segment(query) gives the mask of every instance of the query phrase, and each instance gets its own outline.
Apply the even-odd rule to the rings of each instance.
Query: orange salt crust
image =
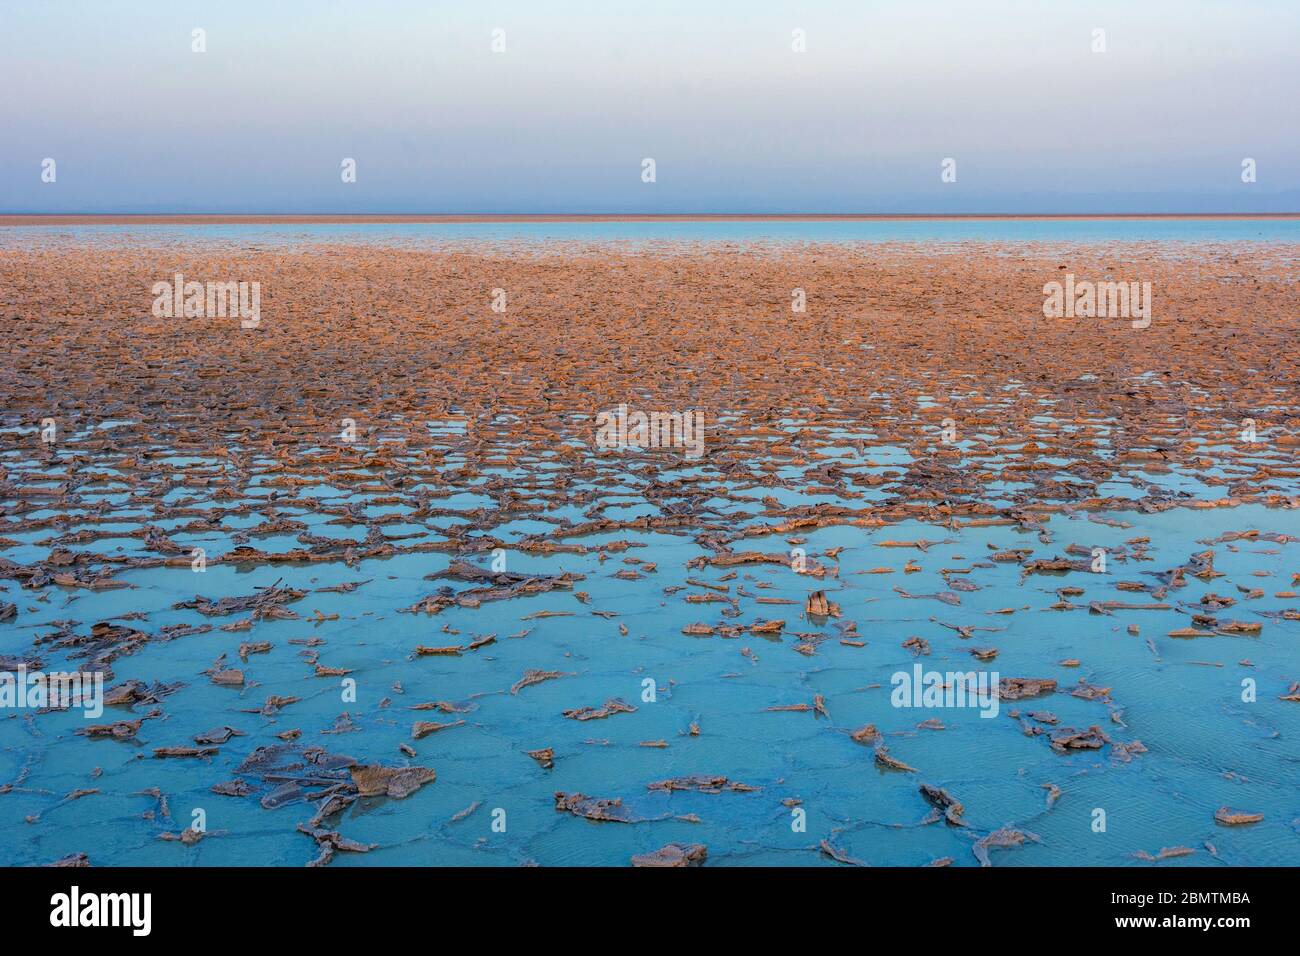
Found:
[[[0,302],[8,329],[0,386],[6,425],[59,424],[60,444],[44,446],[35,432],[4,433],[0,446],[56,470],[56,479],[10,461],[3,477],[19,502],[9,528],[61,530],[64,520],[27,514],[69,508],[118,469],[135,490],[132,506],[213,529],[209,498],[268,521],[214,562],[341,561],[418,550],[477,553],[505,545],[492,532],[503,523],[534,516],[555,528],[512,545],[536,553],[583,549],[590,533],[655,529],[696,536],[704,551],[696,562],[726,565],[785,557],[745,553],[744,537],[837,524],[877,526],[908,518],[954,524],[1035,524],[1045,512],[1133,507],[1098,490],[1117,476],[1145,489],[1142,510],[1256,503],[1295,507],[1298,445],[1295,246],[1037,245],[736,247],[679,245],[405,249],[326,245],[264,250],[217,245],[88,248],[72,244],[0,253]],[[599,450],[592,417],[621,404],[649,411],[702,411],[706,422],[705,456],[696,462],[675,449]],[[1068,271],[1082,278],[1151,282],[1155,317],[1146,330],[1121,319],[1045,319],[1042,287]],[[190,280],[260,282],[261,324],[244,330],[235,318],[154,318],[152,286],[178,272]],[[75,560],[9,571],[7,577],[103,586],[123,567],[187,563],[190,557],[157,529],[141,528],[151,558],[95,555],[95,531],[78,532]],[[300,529],[276,509],[304,507],[368,529],[364,543],[314,541],[279,555],[257,549],[257,536]],[[301,487],[320,481],[375,495],[372,504],[409,504],[415,512],[368,518],[360,509],[298,497]],[[659,515],[630,519],[607,518],[605,494],[632,474]],[[1174,496],[1142,478],[1168,468],[1194,472],[1220,494],[1198,500]],[[522,469],[525,477],[487,476],[493,505],[465,515],[439,503],[502,467]],[[408,542],[383,526],[438,516],[466,519],[439,541]],[[746,528],[702,504],[716,495],[745,502],[761,520]],[[840,496],[847,504],[783,505],[769,494],[775,486]],[[905,447],[913,461],[881,468],[870,460],[876,446]],[[565,504],[583,507],[586,520],[561,522],[546,511]],[[162,464],[167,449],[206,460],[189,468]],[[491,311],[493,288],[509,293],[505,314]],[[807,291],[807,312],[790,311],[794,288]],[[187,491],[181,506],[159,500],[168,487]],[[343,419],[356,421],[356,442],[339,440]],[[1256,421],[1256,443],[1238,439],[1246,418]],[[254,480],[275,492],[273,501],[248,495]],[[114,521],[108,508],[83,519],[89,525]],[[1018,487],[994,497],[987,487],[1006,481]],[[947,419],[959,444],[941,440]],[[78,435],[106,421],[130,423]]]

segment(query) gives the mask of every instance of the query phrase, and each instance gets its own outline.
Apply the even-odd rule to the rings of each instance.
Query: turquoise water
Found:
[[[1300,220],[1181,219],[1177,220],[1136,219],[990,220],[944,219],[936,220],[778,221],[645,221],[362,224],[130,225],[11,227],[0,229],[0,247],[63,238],[79,241],[125,242],[201,240],[261,243],[364,242],[427,244],[472,240],[597,241],[760,242],[1069,242],[1080,243],[1159,241],[1212,242],[1300,242]]]
[[[166,625],[214,625],[211,631],[150,643],[113,661],[113,683],[178,684],[156,704],[106,708],[102,721],[136,719],[157,708],[133,740],[86,739],[80,712],[5,711],[0,729],[0,864],[37,864],[82,851],[97,865],[303,865],[318,855],[315,842],[295,829],[317,811],[309,800],[262,805],[277,783],[239,769],[248,756],[295,728],[299,745],[370,763],[434,767],[438,779],[407,798],[362,797],[325,825],[376,849],[336,855],[332,864],[617,865],[671,842],[707,844],[710,865],[832,865],[819,844],[874,865],[977,864],[975,842],[1003,826],[1034,835],[1020,848],[992,851],[993,865],[1151,865],[1135,854],[1181,846],[1195,851],[1161,865],[1300,864],[1300,704],[1280,700],[1299,677],[1300,620],[1279,617],[1300,601],[1276,597],[1300,568],[1300,542],[1204,542],[1250,527],[1300,536],[1298,513],[1253,505],[1233,509],[1109,512],[1122,526],[1058,514],[1045,525],[1052,543],[1015,526],[957,528],[906,522],[883,528],[828,526],[803,535],[797,546],[836,575],[814,580],[784,564],[689,567],[704,552],[692,535],[628,530],[566,539],[587,551],[540,556],[517,549],[526,536],[581,517],[581,509],[537,507],[496,524],[508,572],[585,575],[573,588],[428,614],[403,611],[446,584],[458,593],[476,585],[425,576],[445,570],[453,558],[434,551],[344,563],[140,568],[114,574],[128,589],[27,588],[0,579],[0,602],[17,604],[17,619],[0,624],[0,655],[41,655],[49,667],[78,660],[34,640],[138,611],[146,616],[129,624],[156,635]],[[53,538],[88,531],[98,538],[68,547],[116,557],[154,553],[136,536],[154,505],[130,501],[108,471],[78,490],[66,524],[23,531],[0,525],[1,557],[23,565],[45,559]],[[1028,701],[1004,701],[992,720],[975,709],[893,707],[890,679],[914,667],[1059,680],[1060,692]],[[304,523],[306,535],[361,539],[365,526],[341,517],[339,505],[359,505],[371,516],[392,510],[390,496],[316,482],[280,500],[279,516]],[[224,554],[241,528],[265,552],[299,548],[298,530],[256,532],[264,516],[240,513],[213,530],[193,530],[189,517],[156,520],[178,546]],[[208,617],[177,603],[253,593],[276,583],[307,592],[289,605],[296,619],[252,621],[249,631],[220,631],[247,613]],[[1089,601],[1153,601],[1116,588],[1120,580],[1159,586],[1159,575],[1212,546],[1221,576],[1169,591],[1166,610],[1088,611]],[[1259,637],[1169,638],[1208,591],[1237,600],[1220,618],[1263,623]],[[1019,547],[1050,558],[1071,547],[1108,549],[1108,570],[1030,575],[988,556]],[[404,544],[443,541],[440,529],[484,506],[484,496],[462,492],[433,502],[448,515],[381,526]],[[1062,727],[1100,727],[1111,739],[1102,749],[1056,752],[1045,735],[1027,735],[1025,711],[1053,712]],[[763,488],[739,489],[718,481],[711,501],[734,527],[761,526]],[[555,810],[556,791],[617,800],[634,822],[597,822]],[[195,735],[227,725],[241,731],[208,756],[158,760],[154,747],[193,746]],[[965,828],[933,821],[919,784],[945,788],[965,805]],[[684,635],[690,623],[743,624],[782,618],[783,634]],[[702,773],[754,789],[666,793],[650,783]],[[885,769],[850,732],[874,723],[891,755],[916,771]],[[246,673],[244,686],[217,686],[203,674],[220,655]],[[808,619],[803,602],[817,588],[841,606],[841,619]],[[791,534],[758,533],[735,549],[789,554]],[[584,722],[562,713],[614,699],[636,710]],[[640,513],[664,513],[639,476],[622,484]],[[212,499],[187,484],[187,510],[218,515],[239,503]],[[416,646],[467,645],[487,634],[496,642],[455,656],[413,656]],[[209,835],[193,846],[159,838],[187,827],[201,809]],[[1213,819],[1220,806],[1265,814],[1262,823],[1228,828]],[[49,474],[10,448],[3,456],[12,476]],[[510,688],[531,668],[565,675],[512,693]],[[117,521],[82,525],[76,516],[103,502]],[[257,712],[270,695],[302,698],[271,717]],[[187,456],[179,460],[196,476],[223,467],[220,461]],[[343,677],[317,674],[315,664],[347,670],[357,696],[344,701]],[[242,777],[249,796],[217,795],[210,787]],[[1111,690],[1095,700],[1070,694],[1080,680]],[[414,720],[456,724],[415,741]],[[870,460],[907,460],[902,448],[866,448]],[[1053,609],[1063,586],[1083,588],[1070,609]],[[555,767],[546,770],[525,751],[552,747]],[[265,641],[272,647],[239,660],[240,643]],[[1111,493],[1141,498],[1139,486],[1116,479]],[[433,700],[454,703],[455,713],[411,709]],[[721,594],[729,603],[688,603],[686,595]],[[997,659],[980,664],[971,647],[997,647]],[[903,642],[918,636],[931,651],[918,659]],[[631,581],[629,559],[657,565]],[[826,712],[771,710],[821,702]],[[1257,699],[1243,701],[1243,679],[1255,681]],[[928,549],[881,546],[924,538]],[[608,483],[570,487],[615,495]],[[356,583],[349,594],[318,589]],[[486,569],[490,554],[466,557]],[[1180,488],[1177,471],[1160,479]]]

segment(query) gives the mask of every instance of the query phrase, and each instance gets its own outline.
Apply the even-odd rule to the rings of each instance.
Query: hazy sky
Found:
[[[782,3],[765,0],[462,0],[277,1],[0,0],[0,211],[196,212],[1143,211],[1300,211],[1300,0],[916,0]],[[356,158],[357,182],[341,182],[342,158]],[[958,181],[942,183],[940,163],[954,157]],[[57,182],[40,181],[44,158],[56,159]],[[1245,157],[1257,162],[1257,183],[1240,181]],[[641,182],[644,157],[655,158],[657,182]],[[206,53],[191,52],[193,29],[206,30]],[[806,53],[791,50],[794,29],[806,31]],[[1094,28],[1105,29],[1105,53],[1092,52]],[[492,52],[493,30],[505,30],[505,52]]]

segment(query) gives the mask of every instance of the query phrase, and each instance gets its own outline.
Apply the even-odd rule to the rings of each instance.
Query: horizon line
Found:
[[[1300,212],[1205,212],[1087,213],[1077,212],[1031,213],[704,213],[679,212],[665,213],[586,213],[564,212],[528,213],[253,213],[0,213],[0,226],[155,224],[195,224],[398,223],[577,222],[656,221],[821,221],[1038,220],[1207,219],[1274,220],[1300,219]]]

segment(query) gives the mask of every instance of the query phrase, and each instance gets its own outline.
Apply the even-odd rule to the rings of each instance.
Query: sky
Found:
[[[886,212],[1300,212],[1300,0],[860,0],[856,2],[480,0],[259,0],[60,0],[46,3],[0,0],[0,212],[198,213]],[[356,182],[342,181],[346,158],[356,160]],[[1255,182],[1242,182],[1244,159],[1254,159]],[[943,160],[955,159],[955,181],[943,182]],[[205,30],[205,52],[193,51],[195,29]],[[654,182],[642,181],[646,158],[654,159]],[[45,159],[55,160],[53,183],[42,179]],[[1094,52],[1097,30],[1104,30],[1104,52]]]

